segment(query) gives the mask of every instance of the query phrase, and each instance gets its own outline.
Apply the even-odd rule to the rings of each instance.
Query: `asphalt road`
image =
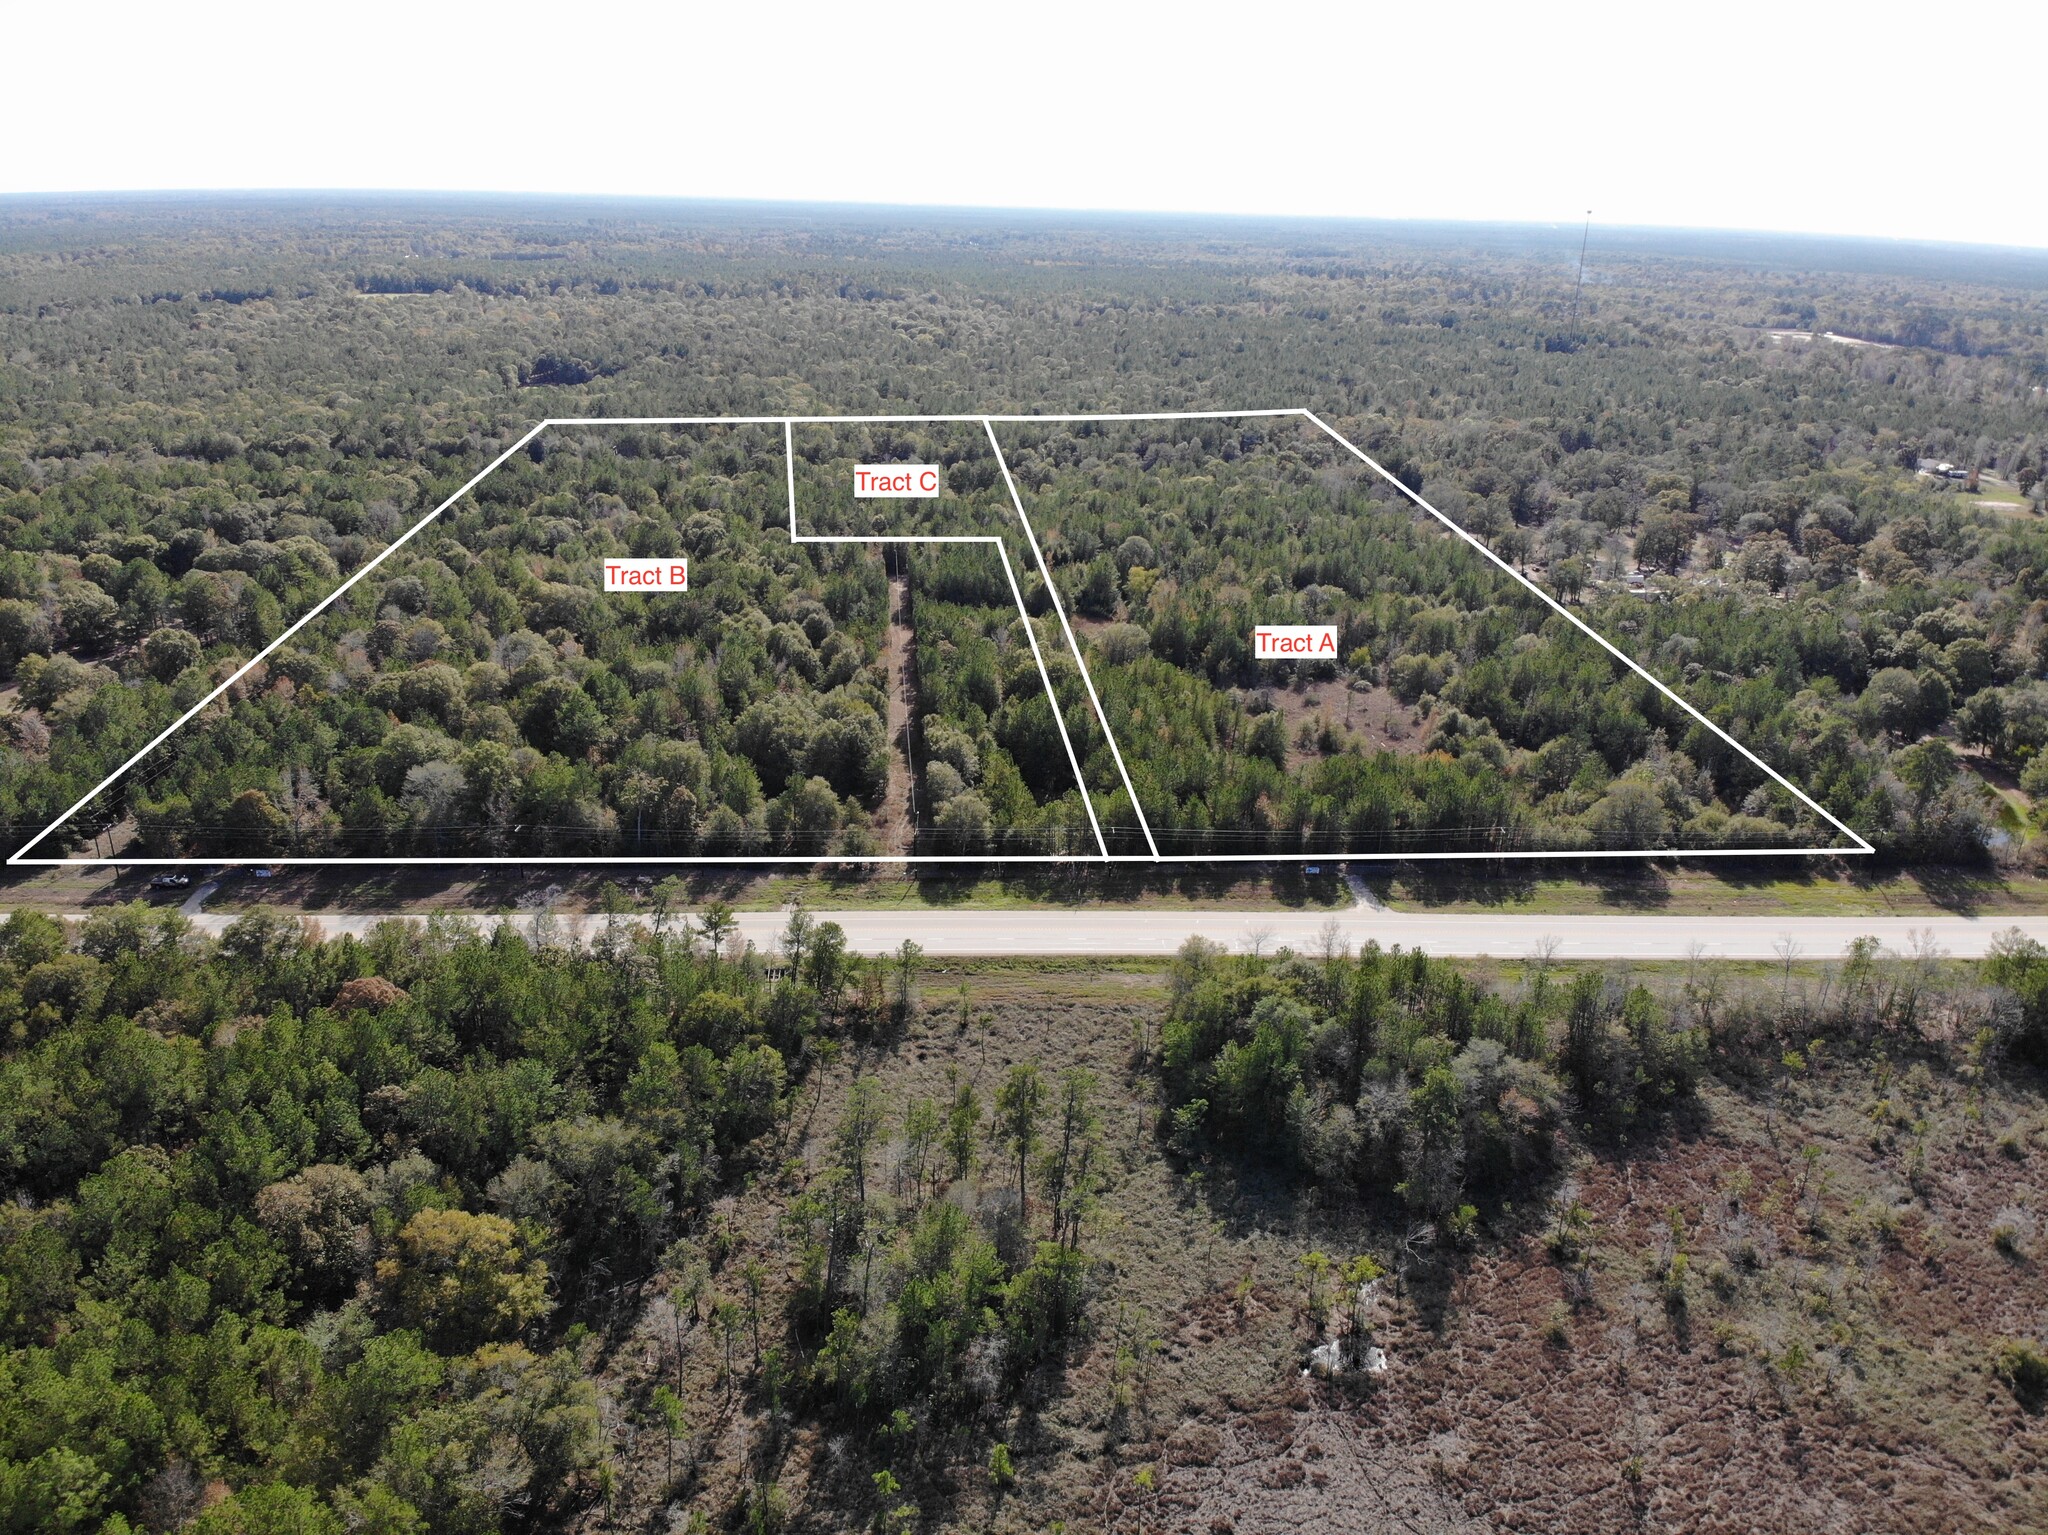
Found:
[[[1362,906],[1330,912],[1062,910],[885,910],[815,911],[815,919],[839,923],[854,951],[889,952],[908,936],[932,956],[1171,954],[1189,935],[1200,935],[1237,950],[1259,941],[1267,948],[1316,949],[1325,924],[1333,919],[1353,948],[1375,939],[1384,947],[1400,944],[1443,956],[1521,958],[1554,940],[1557,957],[1586,959],[1783,958],[1787,942],[1802,960],[1834,959],[1858,936],[1874,936],[1888,949],[1904,954],[1927,942],[1954,958],[1979,957],[1997,934],[2015,927],[2048,944],[2048,916],[1831,917],[1475,914],[1449,915],[1394,912]],[[739,932],[763,950],[773,948],[787,921],[781,912],[738,913]],[[314,918],[327,936],[362,935],[388,915],[319,913]],[[203,913],[191,919],[203,930],[217,934],[234,919],[229,914]],[[557,918],[562,928],[593,933],[602,918]],[[473,918],[528,927],[533,916]]]

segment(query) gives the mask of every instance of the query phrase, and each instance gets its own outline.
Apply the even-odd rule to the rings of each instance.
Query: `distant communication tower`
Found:
[[[1544,351],[1574,353],[1583,345],[1584,339],[1578,328],[1579,315],[1586,268],[1586,258],[1590,232],[1591,210],[1587,210],[1584,227],[1573,301],[1567,327],[1563,332],[1547,336],[1544,341]]]
[[[1586,257],[1590,231],[1591,210],[1587,210],[1585,222],[1582,232],[1582,244],[1579,262],[1569,331],[1575,341],[1580,339],[1578,329],[1578,317],[1586,267]]]

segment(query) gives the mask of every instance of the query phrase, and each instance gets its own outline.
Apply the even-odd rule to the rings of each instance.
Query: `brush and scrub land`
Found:
[[[120,907],[73,930],[21,913],[0,928],[0,1506],[21,1530],[895,1530],[1470,1530],[2033,1529],[2048,1515],[2042,1206],[2048,1195],[2048,953],[2018,942],[1982,966],[1858,949],[1832,965],[1457,966],[1405,952],[1228,953],[1194,942],[1168,963],[1026,960],[937,968],[914,949],[866,962],[800,912],[774,955],[736,950],[724,920],[599,928],[586,943],[390,924],[360,943],[255,914],[208,942],[167,914]]]

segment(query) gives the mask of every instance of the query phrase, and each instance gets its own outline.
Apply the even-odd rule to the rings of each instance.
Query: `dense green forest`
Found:
[[[915,422],[880,424],[794,424],[790,430],[798,527],[803,535],[902,537],[913,535],[1006,537],[1020,583],[1035,575],[1035,567],[1022,535],[987,426],[980,423]],[[938,467],[945,493],[937,498],[884,499],[855,497],[852,470],[860,464],[902,463]]]
[[[1085,816],[1009,583],[990,548],[894,550],[918,638],[915,697],[925,701],[907,757],[921,764],[924,816],[891,803],[890,578],[882,547],[790,541],[782,434],[770,428],[546,434],[404,545],[95,803],[82,821],[133,826],[132,852],[155,857],[374,854],[854,855],[915,847],[959,854],[1061,850],[1087,843]],[[273,552],[332,584],[374,511],[343,503],[281,520],[198,565],[167,592],[135,570],[113,581],[147,635],[120,661],[147,711],[190,707],[257,637],[205,601],[220,571],[267,569]],[[690,559],[689,594],[600,595],[600,562],[616,557]],[[29,657],[17,668],[26,700],[103,685],[115,672],[106,662]]]
[[[914,945],[896,968],[861,966],[832,926],[793,925],[772,988],[757,956],[729,954],[717,912],[689,931],[614,932],[591,948],[393,926],[368,944],[311,942],[294,918],[246,918],[216,945],[194,943],[181,919],[132,907],[95,916],[70,950],[56,921],[17,913],[0,934],[9,976],[0,1120],[8,1214],[0,1254],[8,1354],[0,1365],[0,1528],[26,1531],[182,1527],[218,1476],[243,1489],[200,1529],[484,1529],[550,1522],[606,1452],[580,1340],[609,1297],[666,1270],[682,1283],[736,1285],[710,1203],[755,1171],[773,1169],[821,1042],[882,1022],[914,992]],[[843,1170],[822,1170],[788,1214],[803,1233],[804,1289],[790,1306],[815,1382],[788,1374],[783,1389],[866,1400],[869,1368],[838,1322],[852,1256],[870,1245],[867,1167],[881,1123],[842,1127]],[[1062,1334],[1071,1305],[1072,1223],[1006,1257],[937,1205],[905,1237],[971,1286],[969,1318],[993,1307],[1019,1373]],[[981,1107],[971,1095],[947,1107],[946,1163],[958,1178],[980,1153]],[[929,1346],[924,1386],[971,1340],[906,1312],[905,1342]],[[750,1300],[716,1299],[730,1369],[737,1327],[762,1335],[760,1281],[748,1279]],[[873,1390],[910,1393],[920,1381],[878,1378]]]
[[[0,814],[25,841],[165,723],[205,682],[270,638],[542,416],[1312,407],[1881,847],[1907,862],[2030,858],[2047,741],[2044,277],[2024,260],[1858,246],[1616,236],[1572,320],[1567,249],[1534,232],[1229,223],[1199,232],[1164,221],[812,218],[654,205],[186,203],[137,200],[0,206],[0,668],[10,681]],[[1186,476],[1219,444],[1182,433],[1111,454],[1088,472],[1125,504],[1060,511],[1062,581],[1117,630],[1088,638],[1098,659],[1148,640],[1111,692],[1129,710],[1139,683],[1186,748],[1138,797],[1168,830],[1248,829],[1261,847],[1351,823],[1368,837],[1486,826],[1489,845],[1590,845],[1661,828],[1675,842],[1772,845],[1799,834],[1793,810],[1654,697],[1584,675],[1554,635],[1529,655],[1530,621],[1502,602],[1450,644],[1415,652],[1385,603],[1360,628],[1376,687],[1412,694],[1414,750],[1342,730],[1349,689],[1293,707],[1227,665],[1184,666],[1232,604],[1172,600],[1188,566],[1161,582],[1127,540],[1176,537],[1138,528],[1139,472]],[[878,836],[870,689],[793,650],[804,601],[821,604],[849,664],[873,679],[888,608],[875,574],[762,545],[735,662],[805,744],[764,764],[713,725],[687,727],[705,763],[623,761],[632,742],[555,738],[527,693],[462,699],[464,726],[548,763],[512,787],[463,771],[463,794],[572,848],[647,846],[647,793],[691,795],[657,812],[661,835],[749,850],[857,851]],[[560,631],[543,691],[572,716],[635,707],[638,730],[686,719],[724,638],[696,636],[698,663],[627,623],[608,642],[536,610],[557,569],[510,570],[511,548],[478,551],[479,575],[443,550],[450,581],[502,589],[504,612],[396,612],[400,629],[449,628],[465,666],[503,666],[483,648]],[[219,794],[255,792],[256,842],[301,819],[306,787],[244,754],[206,783],[143,782],[99,821],[129,839],[152,803],[159,837],[225,824]],[[1024,783],[967,784],[949,847],[1065,846],[1077,835],[1070,788],[1002,743]],[[573,490],[549,491],[545,465],[509,464],[491,493],[582,498],[519,514],[555,543],[634,537],[633,446],[615,442]],[[373,847],[446,845],[413,811],[397,757],[317,790],[323,811]],[[1011,535],[993,462],[968,426],[892,443],[946,461],[963,522]],[[1047,665],[1105,825],[1127,840],[1131,821],[1090,709],[1056,654]],[[1338,564],[1272,555],[1259,601],[1313,607],[1346,580]],[[837,442],[805,431],[805,496],[887,440]],[[394,677],[355,716],[357,732],[410,722]],[[758,462],[751,478],[741,532],[771,527],[774,488]],[[1569,741],[1530,718],[1582,691]],[[1922,459],[1983,470],[1978,490],[1915,471]],[[935,804],[917,760],[919,835],[936,848]],[[996,740],[1044,732],[982,703]],[[838,766],[788,783],[783,760],[813,754]],[[863,514],[815,496],[820,530]],[[1018,561],[1027,604],[1050,634],[1029,562]],[[378,666],[455,666],[393,650]],[[362,611],[365,640],[383,645],[385,614]]]
[[[1047,551],[1082,629],[1155,837],[1166,851],[1470,851],[1591,848],[1824,846],[1841,840],[1789,794],[1465,543],[1419,512],[1311,424],[1284,420],[1041,430],[1011,454]],[[1252,649],[1257,624],[1327,624],[1337,629],[1338,654],[1314,662],[1260,661]]]
[[[907,617],[915,638],[912,697],[918,710],[909,754],[917,765],[929,848],[957,855],[995,850],[1092,855],[1098,851],[1054,711],[1059,708],[1082,751],[1091,734],[1077,668],[1044,632],[1035,658],[1016,597],[992,547],[938,547],[911,551]],[[1039,668],[1041,658],[1055,691],[1049,698]]]

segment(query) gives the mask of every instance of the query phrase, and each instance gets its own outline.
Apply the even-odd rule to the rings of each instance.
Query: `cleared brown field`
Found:
[[[1559,1175],[1520,1207],[1491,1212],[1466,1250],[1421,1248],[1394,1286],[1376,1336],[1391,1364],[1377,1383],[1318,1382],[1302,1372],[1320,1329],[1308,1314],[1299,1260],[1310,1251],[1395,1257],[1402,1232],[1383,1200],[1322,1193],[1252,1163],[1177,1164],[1162,1148],[1151,1076],[1137,1059],[1165,1001],[1161,972],[1078,961],[1029,967],[972,966],[927,975],[923,1016],[898,1039],[848,1047],[794,1115],[778,1176],[764,1176],[719,1216],[734,1240],[709,1289],[732,1295],[749,1261],[767,1270],[771,1319],[792,1272],[778,1217],[824,1162],[851,1077],[872,1072],[896,1107],[944,1092],[953,1071],[991,1088],[1013,1061],[1086,1065],[1100,1076],[1109,1180],[1085,1245],[1095,1258],[1087,1328],[1062,1365],[1032,1379],[1018,1404],[971,1423],[826,1424],[778,1409],[743,1338],[730,1387],[709,1322],[678,1319],[660,1289],[622,1298],[621,1328],[604,1348],[603,1379],[616,1421],[642,1424],[619,1462],[615,1525],[593,1508],[583,1527],[684,1528],[691,1509],[719,1521],[744,1502],[749,1481],[773,1474],[792,1530],[863,1530],[907,1503],[920,1530],[1292,1531],[2019,1531],[2048,1525],[2048,1429],[1993,1372],[1999,1339],[2039,1336],[2048,1308],[2034,1214],[2048,1198],[2048,1112],[2033,1081],[1982,1081],[1927,1060],[1819,1055],[1804,1072],[1711,1083],[1686,1118],[1629,1149],[1562,1147]],[[646,1425],[648,1394],[679,1370],[689,1398],[714,1410],[694,1425],[671,1497],[663,1498],[665,1436]],[[978,1218],[997,1218],[1000,1167],[951,1190]],[[1015,1486],[992,1486],[987,1456],[998,1441],[1015,1456]],[[902,1491],[879,1501],[871,1476],[879,1452]],[[1733,969],[1731,986],[1798,983]],[[1559,1211],[1583,1210],[1563,1245]],[[771,1320],[762,1347],[788,1346]],[[873,1176],[886,1189],[893,1150]]]

